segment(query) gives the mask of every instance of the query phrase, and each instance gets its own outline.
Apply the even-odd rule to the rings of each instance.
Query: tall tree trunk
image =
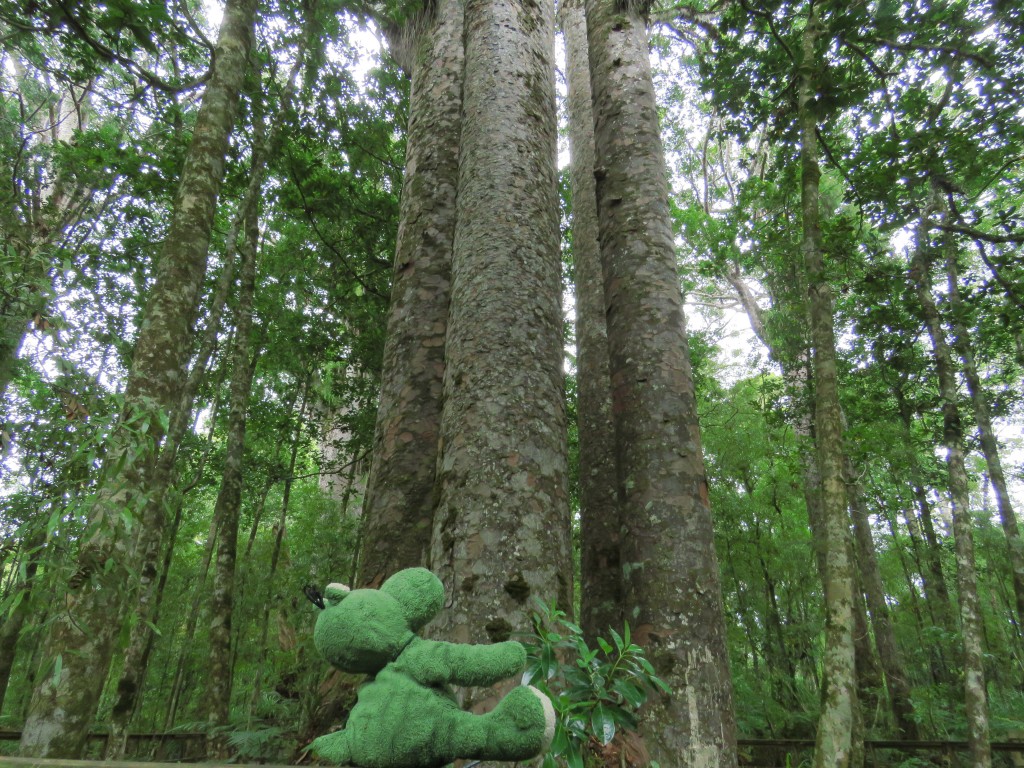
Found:
[[[664,765],[735,766],[737,761],[735,723],[720,585],[668,199],[667,176],[648,52],[645,4],[606,0],[586,0],[586,16],[595,126],[596,192],[607,321],[620,507],[623,524],[622,561],[626,612],[633,612],[634,634],[672,691],[651,701],[641,729],[652,757]]]
[[[800,124],[801,194],[803,229],[802,249],[808,285],[808,299],[813,357],[815,408],[814,412],[816,452],[820,471],[826,552],[824,591],[826,624],[824,669],[825,679],[814,757],[815,768],[827,766],[845,767],[856,764],[858,749],[853,736],[858,712],[853,630],[854,618],[854,584],[846,490],[843,472],[842,420],[839,403],[832,298],[822,259],[822,237],[819,221],[819,193],[820,173],[814,109],[819,62],[816,47],[822,31],[815,10],[811,5],[803,37],[803,58],[798,71],[798,116]]]
[[[954,344],[960,358],[964,375],[970,395],[981,444],[1007,545],[1016,607],[1016,621],[1019,632],[1024,633],[1024,543],[1021,539],[1017,517],[1007,487],[998,445],[991,418],[989,406],[978,372],[969,332],[964,315],[965,311],[960,293],[957,262],[958,250],[952,242],[947,249],[948,292],[951,312],[951,322]]]
[[[259,660],[249,714],[250,721],[260,699],[268,634],[270,612],[274,594],[274,580],[282,550],[286,527],[294,475],[302,436],[307,391],[304,391],[296,423],[296,427],[292,443],[288,467],[283,489],[280,513],[277,525],[269,572],[265,576],[267,586],[262,615],[260,640],[258,648]]]
[[[173,727],[183,687],[185,670],[192,644],[201,609],[208,574],[215,550],[219,521],[214,517],[211,523],[198,576],[195,580],[191,605],[187,616],[185,629],[181,640],[164,722],[164,728],[167,732]]]
[[[581,608],[580,625],[588,639],[607,635],[609,627],[621,628],[623,620],[620,538],[621,523],[617,501],[614,428],[612,420],[607,330],[598,229],[594,168],[595,160],[593,110],[583,0],[563,0],[559,5],[559,19],[565,42],[567,64],[569,139],[571,158],[572,212],[572,251],[574,267],[577,358],[577,412],[579,444],[581,555]]]
[[[554,86],[554,3],[524,4],[511,0],[467,0],[465,11],[465,65],[462,133],[441,433],[442,450],[437,473],[439,500],[433,527],[431,566],[444,583],[449,606],[435,626],[441,635],[456,641],[506,641],[513,632],[529,631],[533,597],[572,609],[572,568],[567,480],[567,440],[564,398],[559,230],[555,163],[556,133]],[[484,689],[472,704],[494,703],[495,689]]]
[[[848,456],[844,456],[844,471],[849,490],[858,564],[871,621],[879,661],[883,671],[893,719],[901,739],[916,740],[918,735],[903,659],[896,641],[875,548],[868,511],[853,462]]]
[[[235,599],[235,578],[238,531],[244,479],[243,464],[246,429],[246,417],[258,354],[251,355],[253,303],[257,270],[258,228],[258,208],[253,206],[244,225],[244,244],[240,249],[242,257],[239,293],[232,359],[232,375],[224,467],[214,513],[220,524],[215,570],[215,580],[210,601],[210,652],[208,672],[208,721],[211,728],[222,728],[229,723],[232,682],[231,647],[231,630]],[[209,740],[209,752],[212,757],[223,758],[227,756],[227,745],[221,733]]]
[[[957,384],[950,350],[932,292],[931,267],[932,244],[931,239],[932,217],[942,209],[938,190],[933,189],[918,227],[916,247],[908,278],[916,289],[923,317],[931,340],[942,403],[944,444],[946,448],[957,566],[957,580],[964,651],[964,683],[970,757],[972,765],[978,768],[987,768],[991,765],[988,708],[983,660],[982,624],[978,594],[973,539],[973,524],[969,504],[969,483],[964,457],[963,433],[958,404]]]
[[[432,10],[417,15],[404,34],[413,35],[414,45],[406,162],[396,248],[394,277],[383,361],[382,382],[370,472],[365,496],[358,584],[377,586],[399,569],[426,564],[436,498],[434,488],[441,417],[453,241],[455,230],[462,95],[464,0],[441,0],[427,4]]]
[[[123,512],[138,517],[145,489],[145,475],[164,431],[163,420],[181,395],[191,344],[191,328],[196,316],[228,144],[249,52],[257,0],[229,0],[226,5],[210,81],[205,91],[185,164],[164,249],[156,265],[156,280],[144,313],[125,392],[125,409],[105,465],[106,474],[79,557],[78,588],[69,587],[65,609],[52,624],[46,657],[60,663],[59,674],[41,675],[19,745],[23,756],[78,758],[98,707],[102,686],[96,683],[106,677],[124,613],[125,598],[131,584],[130,539]]]
[[[11,671],[15,661],[17,646],[26,620],[31,612],[32,595],[46,534],[46,526],[40,526],[24,538],[22,545],[22,556],[24,560],[24,576],[18,588],[22,591],[17,603],[0,624],[0,714],[2,714],[4,701],[9,684]]]

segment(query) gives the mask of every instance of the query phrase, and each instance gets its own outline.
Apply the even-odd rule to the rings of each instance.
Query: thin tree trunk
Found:
[[[9,684],[11,671],[15,660],[18,643],[25,623],[31,612],[32,597],[43,546],[46,536],[46,527],[41,526],[25,537],[22,543],[22,556],[24,560],[24,576],[19,586],[22,591],[19,601],[6,616],[0,627],[0,714],[2,714],[4,702]]]
[[[371,465],[363,507],[358,584],[376,586],[401,568],[426,564],[436,499],[434,488],[442,406],[453,241],[455,229],[462,94],[464,0],[442,0],[426,4],[432,9],[409,22],[404,33],[414,39],[406,164],[396,248],[394,277],[383,361],[382,381]]]
[[[827,549],[824,588],[826,617],[824,663],[825,684],[814,755],[815,768],[833,767],[842,768],[856,764],[859,751],[853,737],[858,710],[853,630],[854,618],[854,584],[846,490],[843,473],[842,419],[839,404],[833,310],[831,292],[824,270],[819,219],[819,188],[820,176],[814,107],[819,59],[816,48],[822,29],[812,5],[803,35],[803,58],[798,71],[798,117],[800,122],[801,192],[803,231],[802,249],[807,278],[813,361],[815,405],[815,442],[821,479],[824,534]]]
[[[211,521],[199,574],[195,582],[193,597],[181,643],[170,694],[167,699],[168,703],[164,724],[165,732],[173,728],[183,686],[185,667],[188,659],[200,613],[208,574],[215,550],[219,522],[215,516]]]
[[[925,565],[919,571],[926,600],[934,624],[948,631],[953,631],[952,610],[950,596],[942,566],[941,557],[942,547],[935,530],[927,491],[922,480],[923,471],[915,455],[912,430],[913,418],[909,404],[901,387],[897,386],[893,389],[903,426],[903,432],[908,445],[911,473],[910,481],[920,517],[908,512],[906,517],[908,529],[913,537],[925,541],[920,553]]]
[[[210,654],[208,672],[208,720],[211,731],[229,725],[232,682],[231,647],[231,630],[235,601],[235,577],[238,531],[244,479],[243,466],[247,412],[258,353],[250,358],[254,298],[257,269],[258,231],[258,210],[253,206],[244,225],[244,244],[241,248],[242,262],[232,365],[233,372],[227,432],[227,445],[222,478],[214,513],[220,523],[214,587],[211,594]],[[208,751],[212,758],[227,757],[227,745],[221,732],[209,739]]]
[[[105,474],[86,539],[80,548],[77,587],[70,583],[65,609],[51,626],[47,657],[59,673],[41,675],[19,747],[24,756],[79,758],[97,709],[102,687],[96,682],[106,678],[133,579],[129,561],[131,540],[124,519],[124,511],[137,518],[145,492],[145,475],[164,432],[164,419],[180,399],[191,343],[191,333],[205,271],[211,233],[238,96],[246,70],[257,0],[228,0],[209,83],[206,88],[182,176],[164,249],[156,265],[156,280],[145,311],[126,388],[124,413],[105,464]]]
[[[981,447],[986,463],[1008,549],[1008,555],[1014,592],[1018,632],[1024,633],[1024,543],[1021,539],[1017,517],[1007,487],[997,440],[992,423],[988,401],[979,376],[969,333],[964,316],[965,311],[959,288],[957,257],[958,253],[954,244],[947,248],[948,293],[950,302],[952,331],[954,344],[960,358],[979,433]]]
[[[916,289],[923,316],[931,340],[942,402],[944,443],[946,448],[957,566],[957,580],[964,651],[964,677],[969,749],[971,762],[976,768],[988,768],[991,764],[988,711],[983,659],[983,639],[973,541],[973,524],[969,504],[969,483],[964,458],[963,433],[958,406],[957,384],[951,354],[936,304],[932,294],[931,267],[931,217],[941,209],[934,189],[918,227],[916,248],[908,277]]]
[[[556,137],[554,82],[554,3],[524,4],[511,0],[468,0],[465,9],[465,66],[459,178],[441,434],[442,451],[437,470],[438,501],[431,544],[431,566],[444,583],[448,604],[434,626],[441,636],[461,642],[502,641],[529,629],[533,597],[571,611],[573,586],[567,478],[567,436],[564,397],[559,232],[555,161]],[[472,706],[492,703],[500,691],[491,687],[473,695]]]
[[[910,688],[905,673],[906,668],[896,641],[888,608],[885,598],[886,594],[879,567],[868,511],[852,460],[846,455],[844,469],[849,489],[858,563],[879,659],[884,676],[894,723],[902,739],[917,740],[918,734],[910,694]]]
[[[280,514],[276,528],[276,532],[269,573],[266,574],[267,590],[262,614],[260,640],[258,647],[259,661],[256,666],[257,670],[249,712],[250,722],[260,698],[266,652],[270,612],[274,593],[274,579],[277,569],[286,528],[287,514],[289,509],[291,492],[302,432],[308,387],[303,392],[303,399],[296,422],[296,429],[292,444],[288,468],[288,474],[284,482]]]
[[[623,527],[622,566],[626,609],[633,613],[634,635],[672,691],[650,703],[640,727],[652,757],[664,765],[691,765],[711,768],[737,765],[736,732],[720,584],[673,237],[664,159],[648,51],[645,3],[586,0],[586,17],[595,127],[596,193],[605,299],[618,474],[618,490]]]
[[[614,427],[612,421],[608,345],[594,175],[595,156],[593,110],[583,0],[565,0],[559,4],[559,19],[565,41],[568,85],[568,109],[572,191],[572,248],[576,294],[577,404],[579,451],[581,553],[581,607],[580,626],[591,643],[596,636],[607,636],[609,627],[621,628],[623,619],[620,537],[621,523],[617,501]]]

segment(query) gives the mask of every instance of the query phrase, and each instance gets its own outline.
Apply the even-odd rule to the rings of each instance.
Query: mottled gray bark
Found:
[[[924,322],[929,334],[935,361],[943,413],[943,441],[947,451],[947,461],[957,567],[957,584],[964,655],[963,665],[968,738],[971,764],[977,768],[987,768],[991,765],[988,708],[983,659],[982,621],[977,588],[977,575],[974,555],[973,524],[969,504],[969,482],[966,469],[963,431],[959,412],[956,376],[952,356],[932,290],[931,265],[934,255],[931,239],[932,220],[941,212],[941,198],[937,188],[932,190],[917,229],[917,240],[908,278],[916,289]]]
[[[832,298],[823,263],[819,205],[820,172],[814,106],[819,59],[815,48],[822,30],[812,5],[803,36],[803,58],[798,70],[798,117],[800,126],[801,198],[803,231],[802,250],[807,278],[811,339],[813,352],[815,444],[821,478],[823,523],[826,548],[824,587],[826,619],[824,661],[824,684],[814,757],[815,768],[830,766],[841,768],[853,765],[859,752],[853,738],[858,712],[853,629],[854,621],[854,584],[844,467]]]
[[[583,0],[564,0],[559,5],[559,20],[565,42],[568,86],[568,108],[572,201],[572,255],[574,267],[577,364],[577,412],[579,444],[581,567],[580,625],[590,642],[597,636],[607,637],[609,627],[620,628],[623,621],[620,520],[616,484],[614,424],[612,420],[607,330],[598,228],[594,172],[595,158],[593,110]]]
[[[652,757],[665,766],[734,766],[737,762],[735,725],[720,585],[668,199],[667,177],[648,52],[645,10],[640,3],[620,3],[615,0],[586,0],[586,15],[595,126],[596,192],[607,323],[620,504],[623,526],[622,561],[626,609],[637,639],[672,692],[655,698],[648,707],[640,727]]]
[[[170,413],[180,397],[192,343],[191,328],[196,316],[224,164],[240,90],[246,71],[256,0],[229,0],[226,6],[210,80],[205,91],[185,164],[164,249],[156,264],[156,280],[146,306],[127,383],[121,423],[109,449],[103,479],[88,530],[80,549],[78,577],[64,599],[66,609],[51,623],[47,656],[55,666],[60,660],[60,674],[42,674],[35,690],[19,748],[25,756],[78,758],[97,708],[102,687],[95,681],[105,679],[133,581],[131,565],[131,537],[125,519],[138,519],[145,494],[145,476],[164,431],[162,414]]]
[[[413,22],[414,47],[405,175],[402,192],[393,284],[383,361],[382,380],[371,467],[365,497],[358,584],[376,586],[399,569],[426,564],[436,499],[434,489],[441,416],[453,240],[455,228],[463,63],[463,0],[435,0],[431,12]]]
[[[433,625],[439,635],[458,642],[500,641],[529,628],[533,597],[571,609],[572,573],[567,482],[567,442],[564,400],[559,232],[555,162],[556,140],[554,85],[554,3],[520,3],[513,0],[468,0],[465,9],[465,64],[462,131],[441,431],[441,454],[437,473],[438,505],[434,518],[430,565],[444,583],[447,599],[443,614]],[[493,703],[495,689],[482,689],[471,704]]]
[[[1024,543],[1021,539],[1017,517],[1008,490],[1000,456],[1000,450],[992,422],[989,405],[978,371],[970,335],[964,316],[966,311],[960,294],[957,262],[958,250],[951,242],[947,249],[948,294],[950,302],[952,330],[954,345],[960,358],[977,425],[981,445],[1008,549],[1008,556],[1015,599],[1017,626],[1024,629]]]
[[[257,270],[258,228],[258,209],[253,206],[243,226],[244,234],[241,247],[240,282],[231,366],[232,374],[224,466],[214,512],[220,524],[217,536],[218,548],[215,563],[214,585],[210,598],[210,651],[207,681],[208,689],[207,710],[210,729],[222,728],[229,723],[232,684],[231,631],[235,599],[235,578],[238,531],[244,481],[243,464],[246,429],[246,417],[258,354],[252,355],[253,302]],[[209,740],[208,752],[212,758],[227,757],[227,745],[221,732]]]

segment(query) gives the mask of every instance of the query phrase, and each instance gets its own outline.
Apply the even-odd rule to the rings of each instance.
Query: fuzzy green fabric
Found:
[[[489,714],[475,715],[460,709],[449,685],[488,686],[521,672],[526,660],[524,647],[515,641],[485,645],[466,645],[421,639],[415,633],[441,611],[445,594],[441,582],[428,570],[414,567],[395,574],[379,588],[350,591],[337,584],[326,589],[326,607],[317,619],[313,640],[320,654],[335,667],[346,672],[372,675],[361,688],[344,730],[320,737],[311,744],[311,751],[326,762],[372,768],[438,768],[459,759],[515,761],[533,758],[548,748],[554,731],[554,712],[549,699],[533,687],[515,687]]]

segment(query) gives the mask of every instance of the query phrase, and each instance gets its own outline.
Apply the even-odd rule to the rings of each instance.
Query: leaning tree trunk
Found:
[[[377,586],[398,569],[426,564],[436,498],[434,492],[441,415],[452,252],[455,227],[462,92],[464,0],[441,0],[426,4],[432,9],[409,22],[414,28],[405,31],[415,39],[405,171],[396,248],[394,277],[383,361],[382,380],[372,460],[364,503],[358,584]]]
[[[253,305],[257,270],[258,228],[258,207],[252,207],[244,225],[240,282],[232,362],[232,376],[227,433],[227,445],[221,482],[213,515],[220,521],[214,585],[210,601],[210,646],[207,709],[210,729],[223,729],[229,722],[232,684],[231,631],[234,610],[237,539],[244,481],[243,468],[247,410],[258,356],[253,355],[251,360]],[[223,758],[227,756],[227,746],[222,732],[209,740],[208,751],[212,757]]]
[[[105,474],[78,559],[79,569],[65,599],[66,607],[53,623],[47,643],[51,669],[60,673],[40,675],[19,746],[25,756],[71,758],[80,756],[103,689],[97,682],[106,678],[133,578],[129,558],[131,539],[123,515],[137,516],[145,496],[145,473],[163,433],[163,419],[180,397],[191,347],[191,328],[196,316],[228,145],[240,90],[246,69],[257,0],[229,0],[226,5],[210,81],[205,91],[185,164],[164,249],[156,265],[156,280],[147,303],[128,379],[120,427],[105,461]]]
[[[957,383],[950,350],[932,292],[931,269],[931,217],[941,209],[937,191],[933,190],[918,227],[916,247],[909,273],[909,280],[916,289],[924,321],[931,340],[942,403],[944,444],[946,448],[957,568],[957,583],[964,651],[964,683],[970,759],[974,768],[988,768],[991,764],[988,709],[983,657],[982,626],[973,543],[973,525],[969,504],[969,482],[965,464],[963,433],[958,404]]]
[[[978,372],[970,337],[964,316],[965,311],[959,288],[957,257],[957,248],[949,247],[947,257],[948,293],[950,302],[952,331],[955,347],[959,355],[971,400],[990,481],[996,497],[997,507],[1006,540],[1016,603],[1016,618],[1019,631],[1024,633],[1024,543],[1021,539],[1017,517],[1009,494],[1001,461],[998,443],[992,423],[989,406]]]
[[[824,589],[826,618],[824,671],[825,679],[814,757],[815,767],[833,766],[844,768],[855,763],[857,750],[854,740],[854,730],[858,713],[853,630],[854,590],[842,440],[842,420],[839,403],[832,295],[824,270],[819,213],[819,190],[820,176],[814,108],[818,59],[816,45],[822,30],[812,5],[803,36],[803,59],[798,72],[798,115],[800,123],[801,191],[803,230],[802,248],[806,273],[813,358],[815,409],[815,443],[821,479],[823,517],[826,548]]]
[[[734,766],[737,760],[735,724],[720,584],[668,199],[667,177],[647,45],[647,27],[643,3],[622,3],[615,0],[586,0],[586,16],[595,126],[596,192],[607,323],[620,507],[623,522],[622,567],[626,608],[637,637],[672,693],[652,700],[641,725],[651,756],[663,765]]]
[[[577,412],[579,445],[581,556],[580,625],[589,641],[608,634],[608,628],[623,626],[619,507],[617,502],[614,428],[612,423],[607,331],[598,229],[594,168],[595,160],[593,110],[583,0],[563,0],[558,9],[566,50],[568,89],[568,109],[572,196],[572,251],[574,267],[577,358]]]
[[[459,642],[505,641],[515,632],[529,631],[533,597],[572,610],[572,569],[567,481],[567,442],[564,397],[558,204],[556,182],[556,131],[554,85],[554,2],[525,4],[510,0],[467,0],[465,11],[465,63],[462,134],[441,434],[442,451],[437,470],[438,505],[434,518],[430,565],[444,583],[449,604],[435,627],[440,635]],[[471,704],[493,703],[495,689],[485,689]]]

